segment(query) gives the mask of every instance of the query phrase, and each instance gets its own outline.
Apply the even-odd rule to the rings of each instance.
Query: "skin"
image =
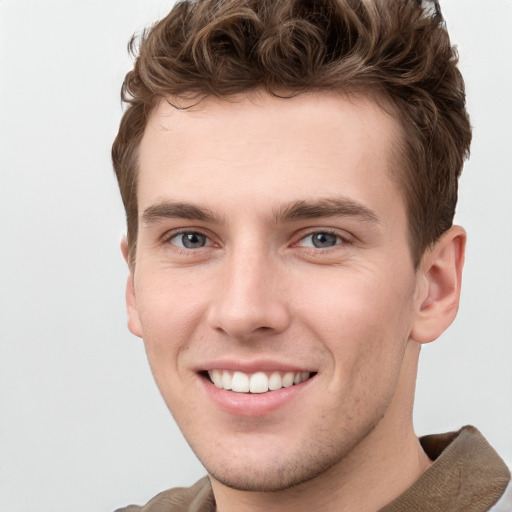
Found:
[[[369,99],[310,92],[286,101],[255,92],[231,102],[207,99],[194,109],[179,111],[163,100],[150,117],[140,149],[140,171],[138,185],[139,231],[135,260],[127,285],[129,329],[144,341],[151,368],[162,396],[192,448],[209,473],[219,511],[244,510],[377,510],[405,490],[430,463],[415,437],[411,418],[419,345],[437,338],[452,321],[457,311],[465,236],[463,229],[454,226],[424,255],[419,269],[414,269],[407,234],[407,212],[393,176],[392,142],[402,135],[398,123]],[[316,373],[299,392],[274,411],[257,416],[227,413],[211,400],[203,372],[208,366],[265,365],[269,360]],[[183,247],[183,233],[194,233],[194,248]],[[316,248],[313,243],[318,233],[327,233],[327,244]]]

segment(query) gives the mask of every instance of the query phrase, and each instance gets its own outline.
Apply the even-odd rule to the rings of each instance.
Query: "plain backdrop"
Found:
[[[118,247],[124,228],[124,215],[111,168],[109,152],[122,111],[118,95],[122,80],[131,63],[125,48],[129,37],[167,13],[173,2],[161,0],[0,0],[0,512],[73,512],[108,511],[129,503],[143,503],[166,487],[190,484],[205,473],[186,445],[158,393],[148,369],[142,343],[127,331],[123,294],[127,272]],[[459,47],[474,130],[472,153],[463,175],[457,221],[466,227],[470,238],[459,318],[444,336],[422,350],[415,419],[418,434],[446,431],[469,423],[477,425],[510,465],[512,461],[512,104],[512,0],[444,0],[443,10],[454,42]]]

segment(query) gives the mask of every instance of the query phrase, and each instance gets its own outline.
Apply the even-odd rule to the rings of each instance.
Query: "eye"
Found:
[[[328,232],[317,232],[311,233],[300,240],[298,245],[305,247],[310,247],[318,249],[328,248],[333,247],[342,243],[343,239],[339,236],[335,234]]]
[[[170,243],[175,246],[184,249],[199,249],[212,244],[208,237],[200,233],[194,232],[181,232],[171,237],[169,240]]]

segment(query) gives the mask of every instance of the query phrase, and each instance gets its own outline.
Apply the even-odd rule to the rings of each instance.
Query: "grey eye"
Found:
[[[204,235],[199,233],[193,232],[187,232],[185,233],[180,233],[171,238],[171,243],[176,246],[187,249],[198,249],[203,247],[208,244],[208,238]]]
[[[324,248],[330,248],[335,246],[341,243],[342,241],[341,237],[331,233],[319,231],[308,235],[303,238],[298,245],[303,247]]]
[[[311,235],[311,240],[314,247],[319,248],[323,248],[335,246],[338,243],[339,239],[337,236],[329,233],[325,233],[319,232],[321,233],[315,233]]]

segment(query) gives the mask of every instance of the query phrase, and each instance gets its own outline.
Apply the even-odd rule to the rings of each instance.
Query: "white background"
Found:
[[[152,381],[141,342],[127,332],[123,297],[126,272],[118,247],[124,228],[123,213],[108,155],[121,114],[119,89],[130,64],[125,45],[132,34],[167,13],[172,2],[159,0],[0,0],[0,512],[70,512],[110,511],[128,503],[145,503],[151,496],[170,486],[190,484],[204,473],[179,434]],[[457,220],[468,229],[469,239],[461,312],[453,327],[439,340],[423,349],[419,379],[415,423],[419,434],[455,429],[470,422],[478,426],[507,461],[512,464],[512,102],[512,0],[445,0],[443,8],[454,42],[459,46],[474,131],[472,154],[464,172]]]

